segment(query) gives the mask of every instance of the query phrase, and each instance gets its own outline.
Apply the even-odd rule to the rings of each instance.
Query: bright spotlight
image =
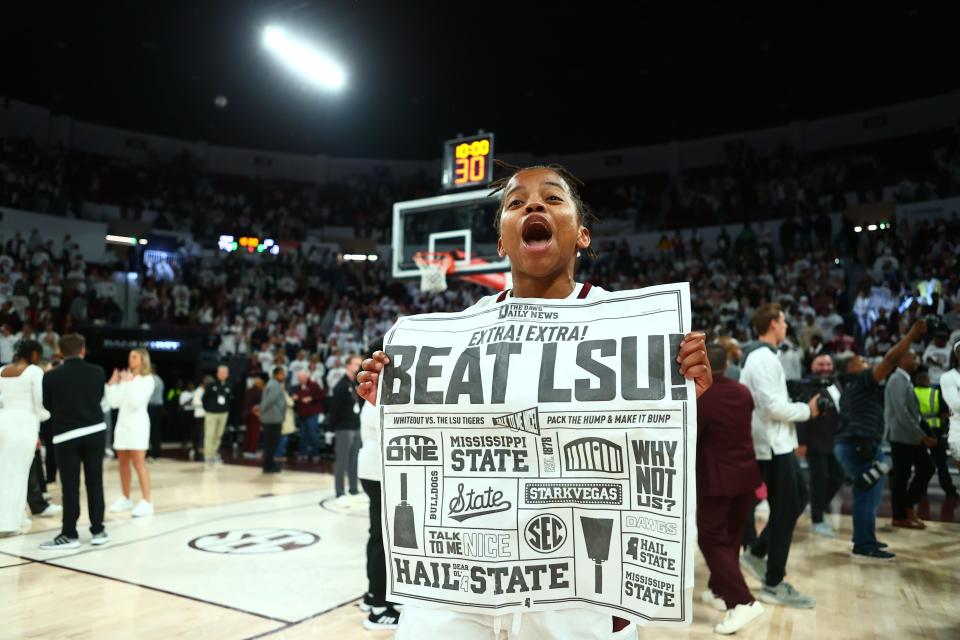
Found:
[[[346,79],[344,70],[334,61],[319,51],[311,44],[290,35],[282,28],[272,25],[264,27],[262,40],[264,47],[276,56],[292,71],[311,83],[321,88],[339,90],[345,85]]]
[[[859,225],[854,227],[854,231],[857,233],[858,233],[862,232],[863,228]]]
[[[877,225],[875,224],[871,224],[867,226],[868,231],[876,231],[877,229]]]

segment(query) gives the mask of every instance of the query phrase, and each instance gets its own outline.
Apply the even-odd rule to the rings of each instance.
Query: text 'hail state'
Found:
[[[671,366],[683,338],[682,334],[647,335],[645,352],[641,351],[638,336],[628,336],[618,339],[584,340],[577,344],[573,362],[560,364],[565,371],[574,366],[584,375],[575,378],[569,388],[557,384],[555,375],[558,365],[558,343],[495,342],[480,346],[471,346],[454,355],[450,347],[391,345],[384,348],[392,363],[383,369],[382,403],[386,405],[421,404],[504,404],[508,384],[525,385],[533,381],[510,378],[512,358],[536,350],[540,364],[537,391],[538,403],[561,403],[575,401],[610,401],[619,398],[630,401],[658,401],[666,398],[666,385],[684,384],[677,367],[670,366],[669,384],[666,375],[668,355]],[[647,385],[639,386],[640,358],[646,361]],[[481,372],[485,369],[493,369],[486,384]],[[446,388],[441,390],[435,380],[446,379]],[[444,373],[449,366],[449,377]]]

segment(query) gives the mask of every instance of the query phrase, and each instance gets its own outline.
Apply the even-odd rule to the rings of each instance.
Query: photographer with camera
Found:
[[[826,353],[815,357],[811,365],[811,379],[805,383],[809,390],[817,390],[812,394],[807,391],[803,395],[814,395],[818,390],[820,397],[820,415],[797,427],[803,430],[801,434],[806,445],[806,457],[810,478],[810,495],[812,530],[814,534],[830,538],[836,537],[836,533],[828,521],[824,521],[824,512],[845,481],[845,474],[833,452],[835,435],[839,424],[839,416],[837,409],[840,398],[840,390],[834,382],[834,365],[832,357]]]
[[[785,340],[788,326],[780,304],[766,304],[753,314],[752,322],[760,343],[746,358],[741,374],[741,381],[750,391],[754,401],[751,423],[755,449],[763,477],[767,485],[770,514],[768,523],[753,546],[741,558],[742,565],[764,585],[759,599],[764,602],[800,608],[814,608],[815,598],[797,592],[784,578],[795,524],[807,503],[807,490],[795,452],[798,446],[795,424],[819,416],[819,393],[806,403],[790,402],[784,370],[778,357],[777,347]]]
[[[915,507],[925,493],[930,480],[934,473],[934,467],[927,450],[937,445],[937,439],[926,432],[913,387],[912,377],[918,366],[918,359],[915,352],[908,350],[901,358],[897,368],[887,383],[885,391],[884,415],[892,457],[891,486],[892,526],[915,529],[924,529],[925,525],[916,514]]]
[[[889,469],[880,447],[884,434],[884,395],[880,383],[893,373],[904,354],[926,331],[926,321],[918,320],[906,335],[888,351],[881,362],[872,368],[862,356],[854,356],[847,361],[844,370],[847,378],[839,406],[840,419],[834,452],[846,474],[853,482],[853,557],[864,559],[892,560],[896,555],[885,550],[886,545],[876,539],[876,517],[883,491],[883,478]]]

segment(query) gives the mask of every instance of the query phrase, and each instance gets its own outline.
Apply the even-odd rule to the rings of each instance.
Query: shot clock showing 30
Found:
[[[493,172],[493,161],[494,139],[493,134],[479,134],[474,136],[449,140],[444,144],[443,167],[443,189],[459,189],[486,185],[491,181]]]

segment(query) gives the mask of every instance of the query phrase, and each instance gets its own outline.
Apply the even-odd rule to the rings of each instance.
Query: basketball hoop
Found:
[[[413,257],[415,263],[420,271],[421,279],[420,289],[425,293],[433,293],[442,292],[447,289],[446,275],[454,270],[452,254],[446,253],[417,252]]]

